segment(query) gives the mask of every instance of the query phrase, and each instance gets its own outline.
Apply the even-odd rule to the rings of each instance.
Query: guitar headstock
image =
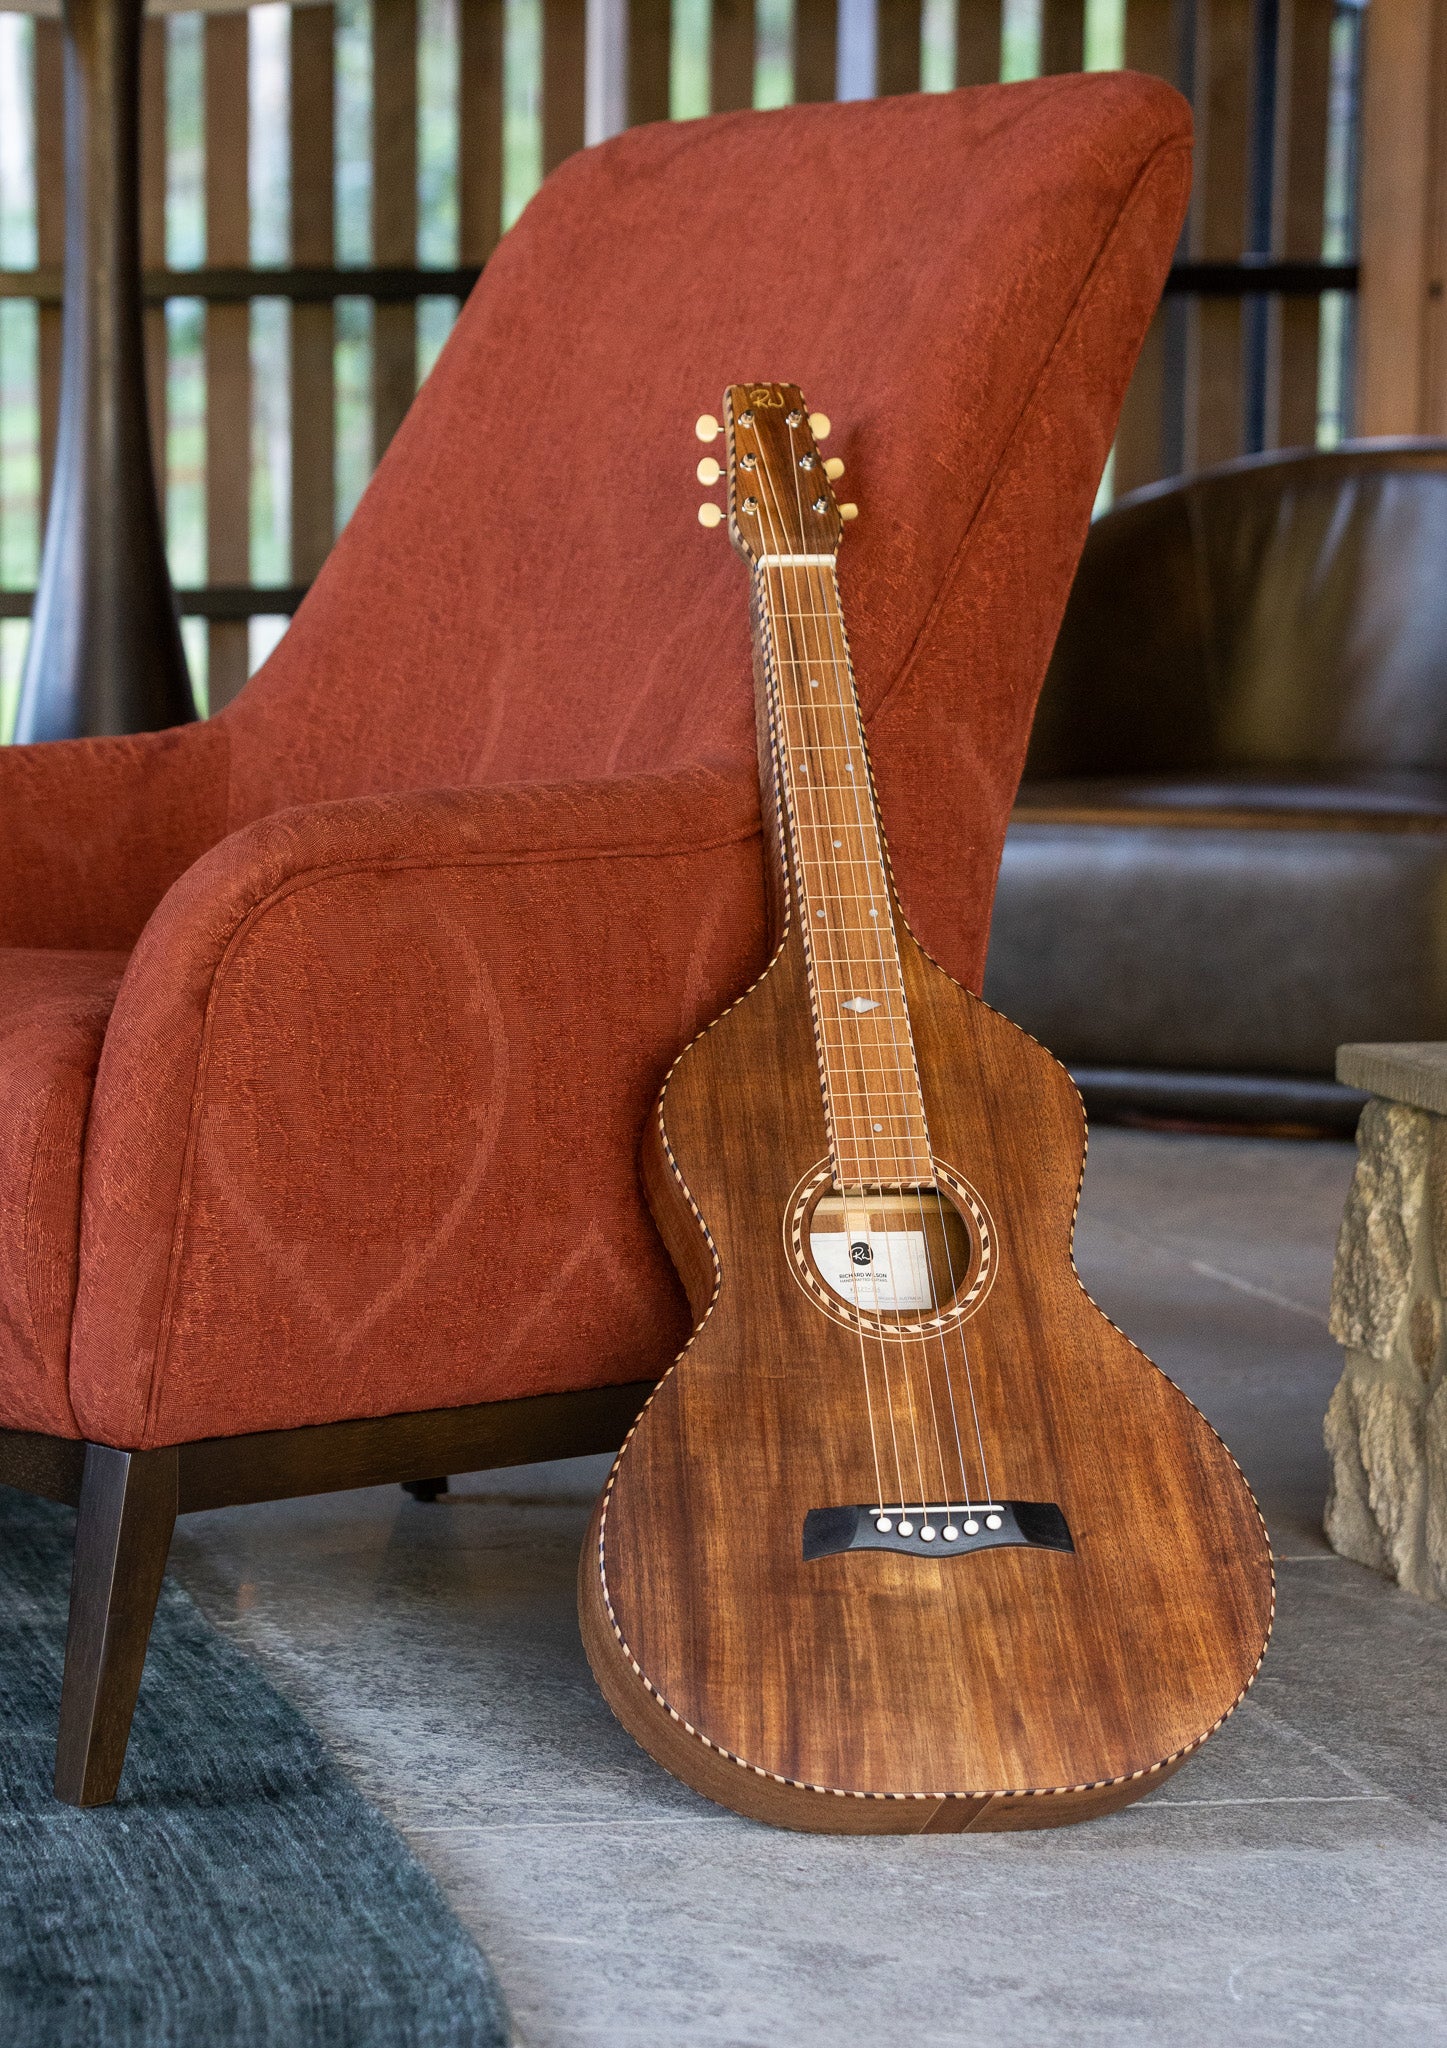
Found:
[[[838,551],[844,521],[856,515],[856,506],[836,504],[832,485],[843,472],[843,462],[822,457],[817,444],[830,432],[830,421],[820,413],[808,414],[800,388],[793,384],[753,383],[731,385],[725,393],[723,426],[707,413],[698,420],[695,433],[706,442],[726,434],[729,533],[734,545],[752,565],[764,557],[834,557]],[[699,481],[712,485],[725,473],[716,459],[706,456],[698,466]],[[724,514],[716,504],[701,505],[699,519],[707,528],[722,524]]]

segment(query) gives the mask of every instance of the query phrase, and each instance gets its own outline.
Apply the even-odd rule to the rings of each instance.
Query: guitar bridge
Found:
[[[1029,1547],[1073,1553],[1075,1545],[1062,1510],[1055,1503],[1024,1501],[988,1501],[980,1503],[937,1503],[897,1506],[860,1505],[812,1509],[804,1517],[802,1554],[805,1561],[850,1551],[887,1550],[922,1556],[943,1557],[998,1547]]]

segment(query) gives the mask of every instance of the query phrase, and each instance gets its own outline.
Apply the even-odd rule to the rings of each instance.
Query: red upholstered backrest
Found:
[[[561,166],[499,248],[291,631],[223,719],[232,740],[231,826],[290,802],[406,787],[601,776],[701,761],[755,774],[745,572],[723,534],[698,527],[693,420],[735,379],[794,379],[836,426],[827,448],[848,464],[840,492],[861,504],[840,562],[847,616],[906,908],[956,971],[977,971],[995,860],[1038,689],[1128,375],[1176,237],[1188,182],[1189,112],[1160,82],[1123,74],[713,118],[634,130]]]

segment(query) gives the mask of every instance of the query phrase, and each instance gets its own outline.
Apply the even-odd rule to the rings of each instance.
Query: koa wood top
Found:
[[[1274,1577],[1262,1522],[1234,1460],[1195,1408],[1087,1299],[1073,1270],[1071,1240],[1084,1151],[1084,1116],[1068,1075],[1041,1047],[956,984],[920,951],[898,913],[884,855],[832,574],[838,527],[826,481],[798,465],[814,446],[794,386],[732,389],[731,530],[753,566],[765,798],[777,830],[781,943],[764,977],[679,1059],[644,1139],[643,1170],[654,1213],[689,1292],[698,1328],[621,1451],[580,1560],[580,1617],[590,1660],[613,1710],[656,1759],[710,1797],[771,1823],[847,1833],[1046,1826],[1106,1812],[1161,1783],[1237,1704],[1260,1664],[1271,1624]],[[965,1547],[1001,1502],[1056,1508],[1073,1547]],[[806,1514],[864,1505],[892,1546],[805,1556]],[[761,543],[738,531],[746,495],[774,515]],[[784,499],[790,463],[828,503]],[[844,990],[867,995],[875,1009],[843,1011]],[[874,1293],[849,1276],[858,1256]]]

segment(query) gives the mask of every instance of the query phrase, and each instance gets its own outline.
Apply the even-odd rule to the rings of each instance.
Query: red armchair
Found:
[[[829,413],[861,514],[841,566],[861,689],[903,901],[923,941],[960,979],[979,986],[994,876],[1029,725],[1128,373],[1177,235],[1188,182],[1189,115],[1169,88],[1125,74],[638,129],[561,167],[499,249],[350,525],[273,658],[224,714],[172,734],[0,750],[0,1476],[80,1505],[56,1790],[83,1804],[113,1796],[174,1515],[191,1508],[612,1447],[687,1332],[686,1310],[636,1181],[636,1137],[671,1057],[759,968],[766,940],[744,573],[724,540],[699,529],[691,420],[739,376],[790,376]]]

